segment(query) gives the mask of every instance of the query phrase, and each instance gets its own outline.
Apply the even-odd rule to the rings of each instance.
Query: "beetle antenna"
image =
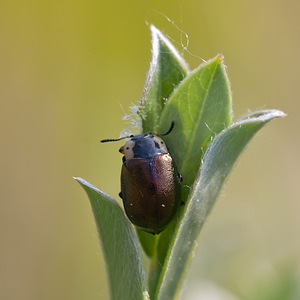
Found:
[[[159,136],[165,136],[169,134],[170,134],[174,127],[175,123],[176,122],[172,121],[171,125],[168,131],[167,132],[162,134],[163,133],[151,133],[151,134]]]
[[[110,142],[118,141],[126,138],[131,138],[135,136],[133,135],[129,135],[131,136],[127,136],[115,139],[106,139],[100,140],[101,143]]]

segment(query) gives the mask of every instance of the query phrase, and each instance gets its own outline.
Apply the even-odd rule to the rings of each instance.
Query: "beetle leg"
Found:
[[[122,191],[121,193],[120,191],[119,196],[122,200],[123,199],[122,195]]]
[[[180,175],[182,174],[178,172],[178,176],[180,185],[182,185],[183,179],[182,175]]]

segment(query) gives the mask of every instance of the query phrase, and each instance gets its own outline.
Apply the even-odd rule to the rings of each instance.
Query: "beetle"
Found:
[[[153,234],[157,234],[164,230],[174,216],[181,201],[180,196],[180,187],[182,182],[182,178],[176,167],[165,143],[159,136],[165,136],[171,133],[174,127],[174,120],[169,130],[165,133],[147,133],[127,136],[116,139],[107,139],[101,140],[102,143],[117,141],[127,138],[131,138],[118,151],[124,155],[122,158],[123,163],[121,171],[121,191],[119,195],[122,199],[126,214],[130,221],[139,228],[145,231]]]

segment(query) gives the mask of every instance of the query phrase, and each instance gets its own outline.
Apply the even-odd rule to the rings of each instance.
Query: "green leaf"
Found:
[[[187,74],[189,72],[187,64],[167,38],[155,27],[152,24],[150,27],[152,35],[152,59],[142,95],[140,101],[139,114],[142,118],[144,132],[157,132],[161,113],[166,102],[174,89],[182,80]]]
[[[202,65],[191,73],[180,83],[171,96],[162,113],[160,127],[159,131],[163,132],[168,129],[172,121],[176,123],[171,135],[164,137],[179,171],[183,177],[182,200],[185,202],[200,167],[202,157],[206,150],[209,143],[215,135],[227,127],[231,122],[232,108],[232,102],[229,82],[221,56],[220,55]],[[161,235],[159,240],[157,254],[153,268],[153,272],[150,279],[150,295],[152,295],[156,287],[164,261],[166,255],[176,226],[176,221],[173,221]],[[179,210],[175,220],[180,219],[181,211]]]
[[[163,132],[168,129],[172,121],[175,121],[175,127],[171,134],[164,138],[176,163],[179,171],[183,177],[183,184],[190,187],[193,183],[200,167],[201,159],[213,137],[231,124],[232,112],[232,102],[229,82],[221,56],[220,55],[205,63],[191,73],[185,79],[177,88],[171,96],[163,111],[160,121],[159,131]],[[185,197],[188,195],[185,190]]]
[[[203,225],[207,218],[223,185],[225,180],[242,151],[256,132],[272,119],[286,116],[283,112],[276,110],[264,110],[266,111],[255,112],[247,118],[232,125],[218,134],[209,146],[202,162],[200,171],[194,185],[184,209],[184,213],[176,229],[176,231],[164,263],[163,269],[160,275],[160,279],[156,288],[156,293],[153,299],[158,300],[167,300],[172,299],[176,296],[183,279],[187,265],[191,258]]]
[[[122,299],[127,300],[137,300],[148,299],[145,287],[144,271],[142,264],[141,255],[135,234],[131,225],[125,216],[122,209],[115,200],[81,178],[74,178],[84,189],[89,197],[96,223],[106,263],[110,286],[111,300],[118,300]]]
[[[136,231],[139,238],[139,240],[142,246],[144,251],[148,257],[152,257],[156,254],[156,250],[158,239],[158,235],[154,235],[150,233],[144,231],[136,227]]]

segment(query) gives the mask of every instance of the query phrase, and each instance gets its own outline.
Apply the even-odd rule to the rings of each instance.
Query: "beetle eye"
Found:
[[[131,140],[127,142],[124,147],[124,153],[126,160],[129,159],[134,158],[134,155],[133,148],[135,144],[135,142]]]
[[[156,136],[154,136],[153,139],[155,143],[156,143],[158,148],[161,150],[162,154],[164,154],[168,153],[167,147],[166,146],[163,140],[160,138]]]

